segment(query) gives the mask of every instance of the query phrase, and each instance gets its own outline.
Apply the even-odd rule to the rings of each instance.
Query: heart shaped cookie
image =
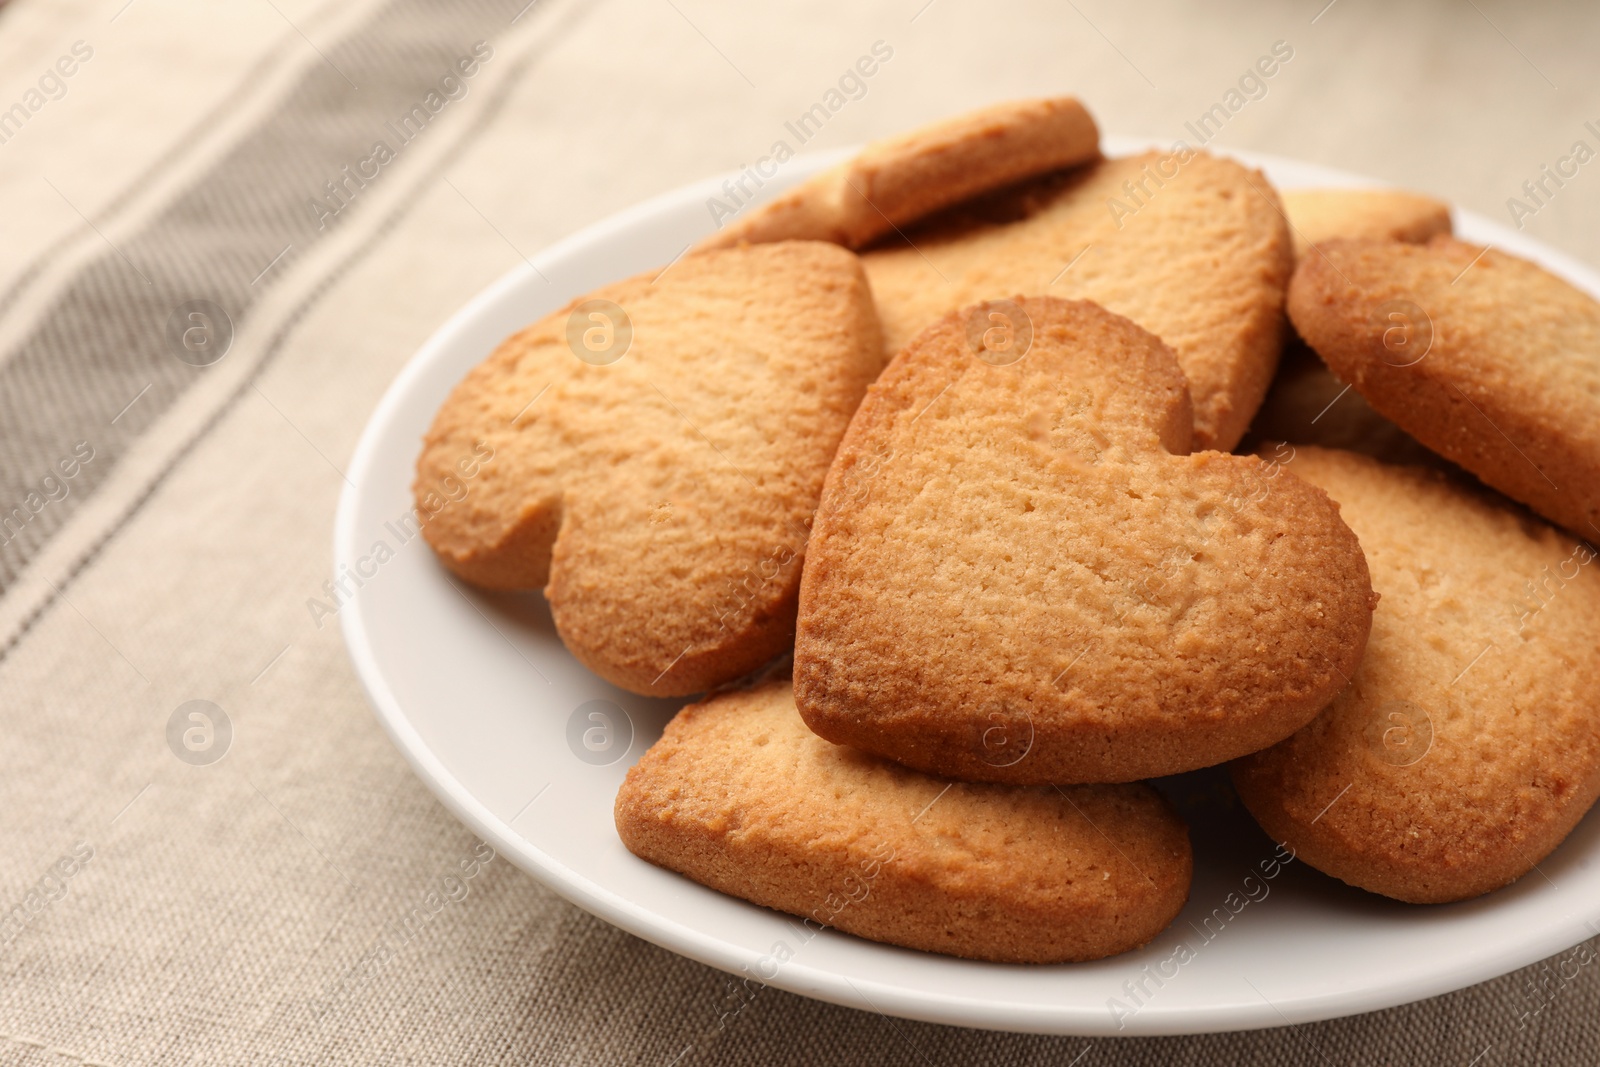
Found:
[[[828,475],[802,581],[794,674],[798,709],[817,734],[927,771],[967,779],[1026,783],[1127,781],[1205,766],[1266,747],[1304,725],[1345,685],[1364,648],[1374,602],[1362,551],[1325,493],[1256,458],[1208,452],[1190,455],[1190,407],[1184,377],[1171,350],[1148,332],[1092,303],[1045,297],[985,304],[944,318],[896,356],[857,411]]]
[[[788,681],[774,681],[754,690],[729,692],[679,711],[662,736],[629,772],[614,805],[618,834],[633,853],[721,891],[802,917],[791,953],[829,925],[869,939],[969,958],[1009,962],[1048,963],[1101,958],[1146,944],[1174,919],[1188,896],[1193,862],[1186,827],[1160,795],[1144,784],[1052,788],[950,783],[826,741],[809,732],[796,714]]]
[[[1363,456],[1308,447],[1299,449],[1294,469],[1335,496],[1366,549],[1381,600],[1366,654],[1350,686],[1305,728],[1271,749],[1238,760],[1231,769],[1238,794],[1266,831],[1314,867],[1354,885],[1408,902],[1443,902],[1477,896],[1525,875],[1560,843],[1600,795],[1600,566],[1594,546],[1540,523],[1501,499],[1436,471],[1387,465]]]
[[[1290,288],[1289,307],[1296,328],[1340,379],[1351,384],[1377,410],[1421,442],[1546,518],[1586,537],[1600,536],[1600,302],[1529,261],[1441,236],[1424,245],[1353,239],[1328,241],[1301,263]]]
[[[559,633],[576,658],[603,677],[631,691],[660,696],[697,693],[754,669],[789,646],[809,523],[829,461],[864,390],[882,365],[881,342],[868,286],[854,253],[821,242],[787,242],[688,256],[666,270],[601,288],[508,339],[456,387],[437,414],[418,462],[415,492],[426,538],[446,565],[466,580],[495,589],[544,589]]]
[[[1283,295],[1292,270],[1291,238],[1277,195],[1262,175],[1232,161],[1186,148],[1170,153],[1105,160],[1028,182],[945,213],[862,253],[891,354],[950,310],[1023,292],[1092,300],[1157,335],[1176,352],[1193,394],[1195,446],[1228,450],[1238,443],[1268,387],[1284,337]]]

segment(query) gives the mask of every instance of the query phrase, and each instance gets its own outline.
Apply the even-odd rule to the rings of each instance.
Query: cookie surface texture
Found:
[[[1448,235],[1453,231],[1449,205],[1425,195],[1394,189],[1365,189],[1331,188],[1283,190],[1280,194],[1291,225],[1296,258],[1301,258],[1310,246],[1334,238],[1368,238],[1423,243],[1438,235]]]
[[[728,224],[697,246],[704,249],[791,239],[825,240],[854,248],[964,199],[1029,177],[1098,158],[1098,131],[1092,118],[1075,98],[1061,97],[1006,102],[951,118],[869,145],[850,162],[823,173]]]
[[[1284,337],[1283,299],[1292,266],[1291,238],[1277,196],[1262,175],[1230,161],[1186,149],[1181,152],[1106,160],[1031,182],[942,215],[863,253],[891,355],[944,314],[979,301],[1023,295],[1047,295],[1091,300],[1155,333],[1176,351],[1193,395],[1195,447],[1225,450],[1236,446],[1268,388]]]
[[[863,392],[882,365],[881,342],[866,280],[854,253],[819,242],[789,242],[685,257],[665,271],[607,286],[509,338],[457,386],[437,414],[419,459],[415,491],[426,537],[444,563],[466,580],[494,589],[544,589],[560,636],[581,662],[607,680],[636,692],[662,696],[698,693],[757,667],[789,646],[808,524],[833,452]],[[476,474],[464,480],[462,464],[477,455]]]
[[[1370,560],[1374,585],[1382,595],[1364,660],[1350,687],[1307,727],[1279,745],[1236,762],[1231,769],[1238,794],[1263,827],[1312,865],[1353,885],[1405,901],[1441,902],[1468,898],[1500,887],[1527,873],[1558,845],[1600,794],[1600,566],[1592,546],[1532,518],[1503,499],[1431,470],[1387,465],[1349,453],[1301,448],[1294,469],[1340,501]]]
[[[1273,744],[1305,724],[1338,692],[1359,661],[1371,618],[1371,591],[1362,550],[1325,494],[1258,458],[1187,452],[1190,414],[1184,378],[1170,349],[1130,322],[1088,302],[1025,298],[951,314],[901,352],[867,393],[829,473],[802,582],[794,675],[800,713],[821,736],[953,778],[1024,783],[1129,781],[1206,766]],[[998,317],[1028,344],[1008,349]]]
[[[805,918],[807,935],[827,925],[870,939],[973,959],[1041,963],[1096,959],[1144,945],[1172,921],[1188,896],[1192,865],[1187,829],[1165,801],[1147,786],[1024,787],[946,782],[828,742],[813,735],[797,716],[787,680],[729,694],[683,709],[627,777],[616,801],[616,825],[627,847],[641,857],[724,892]]]
[[[1378,411],[1427,446],[1499,490],[1582,537],[1600,537],[1600,302],[1528,261],[1445,237],[1422,246],[1365,240],[1330,240],[1302,262],[1290,289],[1290,309],[1296,328],[1341,380],[1351,383]]]

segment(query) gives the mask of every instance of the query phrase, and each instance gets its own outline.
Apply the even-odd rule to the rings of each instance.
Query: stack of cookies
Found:
[[[1306,863],[1362,889],[1417,904],[1464,900],[1517,880],[1554,849],[1600,795],[1600,471],[1600,303],[1529,262],[1452,239],[1449,209],[1430,198],[1383,190],[1276,191],[1260,172],[1186,146],[1119,160],[1101,157],[1095,123],[1074,99],[1002,104],[878,144],[728,226],[668,268],[602,288],[511,337],[457,387],[438,413],[418,464],[419,494],[467,457],[487,455],[470,495],[424,528],[441,561],[464,580],[492,589],[542,589],[570,652],[603,679],[642,695],[712,695],[684,708],[628,775],[616,801],[616,827],[633,853],[718,890],[875,940],[976,959],[1013,962],[1088,961],[1146,944],[1187,901],[1193,863],[1186,825],[1146,780],[1227,763],[1239,798],[1271,837]]]

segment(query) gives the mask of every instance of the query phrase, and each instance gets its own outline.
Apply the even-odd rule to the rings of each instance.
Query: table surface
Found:
[[[1266,53],[1293,51],[1214,137],[1213,148],[1260,150],[1344,168],[1436,194],[1600,264],[1600,167],[1583,166],[1533,199],[1522,186],[1600,135],[1594,91],[1600,8],[1567,1],[1523,8],[1501,1],[1144,4],[877,0],[786,4],[782,16],[699,0],[270,0],[14,0],[0,19],[0,514],[23,508],[0,540],[0,1064],[496,1062],[667,1063],[1591,1063],[1600,1033],[1600,980],[1589,948],[1458,993],[1349,1020],[1241,1034],[1098,1042],[962,1030],[832,1007],[774,990],[739,994],[726,976],[625,935],[567,904],[481,845],[412,776],[367,709],[328,611],[332,515],[355,440],[382,391],[420,343],[475,292],[565,234],[665,189],[758,160],[818,101],[835,106],[807,149],[856,143],[996,99],[1075,92],[1109,132],[1179,138]],[[173,358],[193,323],[210,323],[189,362]],[[839,82],[875,45],[882,60],[870,77]]]

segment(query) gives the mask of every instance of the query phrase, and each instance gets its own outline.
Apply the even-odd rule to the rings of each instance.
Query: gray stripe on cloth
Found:
[[[224,308],[237,327],[262,294],[252,283],[287,245],[294,245],[272,269],[279,273],[340,225],[335,216],[319,231],[307,203],[347,166],[367,157],[377,139],[400,148],[391,123],[425,96],[476,41],[494,37],[525,7],[525,0],[395,0],[359,31],[325,51],[327,62],[312,67],[274,113],[205,172],[138,234],[91,262],[62,293],[0,369],[0,596],[37,553],[111,474],[117,460],[207,369],[180,361],[167,337],[168,318],[184,302],[205,298]],[[95,452],[69,481],[59,468],[82,440]],[[286,335],[279,329],[262,358],[263,365]],[[51,500],[46,476],[69,491]],[[393,224],[393,217],[374,228],[373,238]]]
[[[230,90],[172,140],[172,145],[183,146],[195,143],[252,93],[271,68],[282,61],[286,53],[303,42],[293,30],[289,30],[241,76]],[[0,317],[7,315],[30,287],[82,237],[82,231],[75,229],[52,242],[23,269],[0,296]],[[102,228],[125,209],[153,181],[176,163],[175,155],[166,155],[158,158],[124,184],[89,220],[95,227]]]

